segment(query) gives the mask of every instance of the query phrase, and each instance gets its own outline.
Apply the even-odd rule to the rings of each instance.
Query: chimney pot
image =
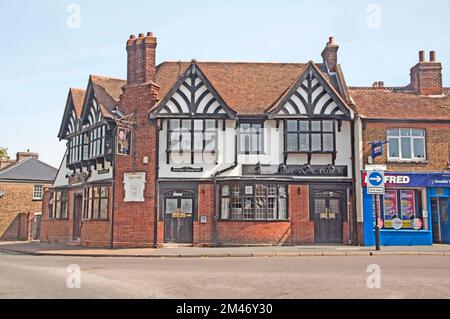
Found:
[[[137,37],[134,35],[130,35],[130,38],[129,39],[133,40]]]
[[[143,32],[142,34],[141,32],[139,35],[139,38],[143,38],[144,36]]]
[[[383,81],[379,81],[378,84],[380,88],[384,88],[384,82]]]
[[[434,51],[430,51],[430,62],[436,62],[436,52]]]
[[[147,36],[149,37],[153,37],[153,33],[151,32],[147,32]]]
[[[155,38],[152,32],[147,32],[145,37],[144,33],[140,33],[137,40],[130,38],[127,42],[127,80],[128,84],[141,84],[151,82],[155,80],[155,75],[156,71],[155,66],[155,58],[157,42],[156,36]]]
[[[425,60],[425,53],[422,49],[420,52],[419,50],[419,62],[424,62]]]
[[[329,42],[330,44],[334,43],[334,37],[329,37]]]

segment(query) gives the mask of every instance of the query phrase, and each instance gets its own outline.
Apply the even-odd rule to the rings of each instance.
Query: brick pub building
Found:
[[[355,132],[356,107],[345,82],[342,70],[337,60],[338,46],[331,37],[322,52],[322,63],[253,63],[188,61],[155,63],[157,40],[152,33],[131,36],[127,43],[127,81],[91,76],[86,90],[70,90],[58,138],[67,140],[68,149],[54,186],[45,193],[43,227],[41,237],[44,241],[73,241],[85,246],[124,247],[148,247],[170,243],[209,246],[267,244],[276,245],[325,243],[342,244],[359,244],[363,242],[364,215],[357,208],[356,182],[361,179],[360,163],[355,151],[362,142],[354,139],[362,135]]]

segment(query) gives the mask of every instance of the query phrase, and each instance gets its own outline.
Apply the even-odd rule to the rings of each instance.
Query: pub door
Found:
[[[194,196],[193,192],[185,191],[171,191],[165,193],[164,200],[164,234],[165,238],[164,239],[166,243],[193,243],[193,202]]]
[[[343,241],[342,235],[343,221],[343,197],[340,192],[330,191],[321,191],[314,192],[313,197],[314,220],[315,234],[315,243],[342,243]]]

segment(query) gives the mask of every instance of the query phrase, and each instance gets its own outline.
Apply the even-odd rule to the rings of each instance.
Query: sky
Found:
[[[348,85],[357,86],[369,86],[376,81],[384,81],[386,86],[401,86],[409,83],[409,70],[418,60],[418,50],[435,50],[439,61],[443,63],[443,86],[450,86],[450,72],[446,71],[450,63],[450,0],[416,1],[389,0],[385,1],[345,0],[341,1],[237,0],[176,0],[154,1],[125,0],[67,1],[63,0],[15,1],[0,0],[0,135],[0,146],[7,147],[10,156],[14,158],[17,151],[29,150],[40,153],[40,159],[56,167],[60,165],[65,149],[65,142],[58,140],[57,136],[69,87],[86,88],[90,73],[126,79],[126,57],[125,44],[130,35],[152,31],[158,39],[157,62],[195,59],[204,61],[306,62],[310,60],[322,62],[320,54],[330,35],[339,44],[338,61],[341,65]]]

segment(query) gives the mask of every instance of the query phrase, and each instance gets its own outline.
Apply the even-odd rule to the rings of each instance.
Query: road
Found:
[[[57,257],[31,256],[0,252],[0,298],[450,298],[450,258],[435,256],[379,256],[331,257],[207,258],[127,258]],[[367,267],[374,264],[379,266],[381,288],[368,289],[366,281],[368,277]],[[66,268],[71,265],[70,270],[80,269],[80,288],[68,288],[67,281],[72,287],[78,283],[76,273],[69,273]]]

